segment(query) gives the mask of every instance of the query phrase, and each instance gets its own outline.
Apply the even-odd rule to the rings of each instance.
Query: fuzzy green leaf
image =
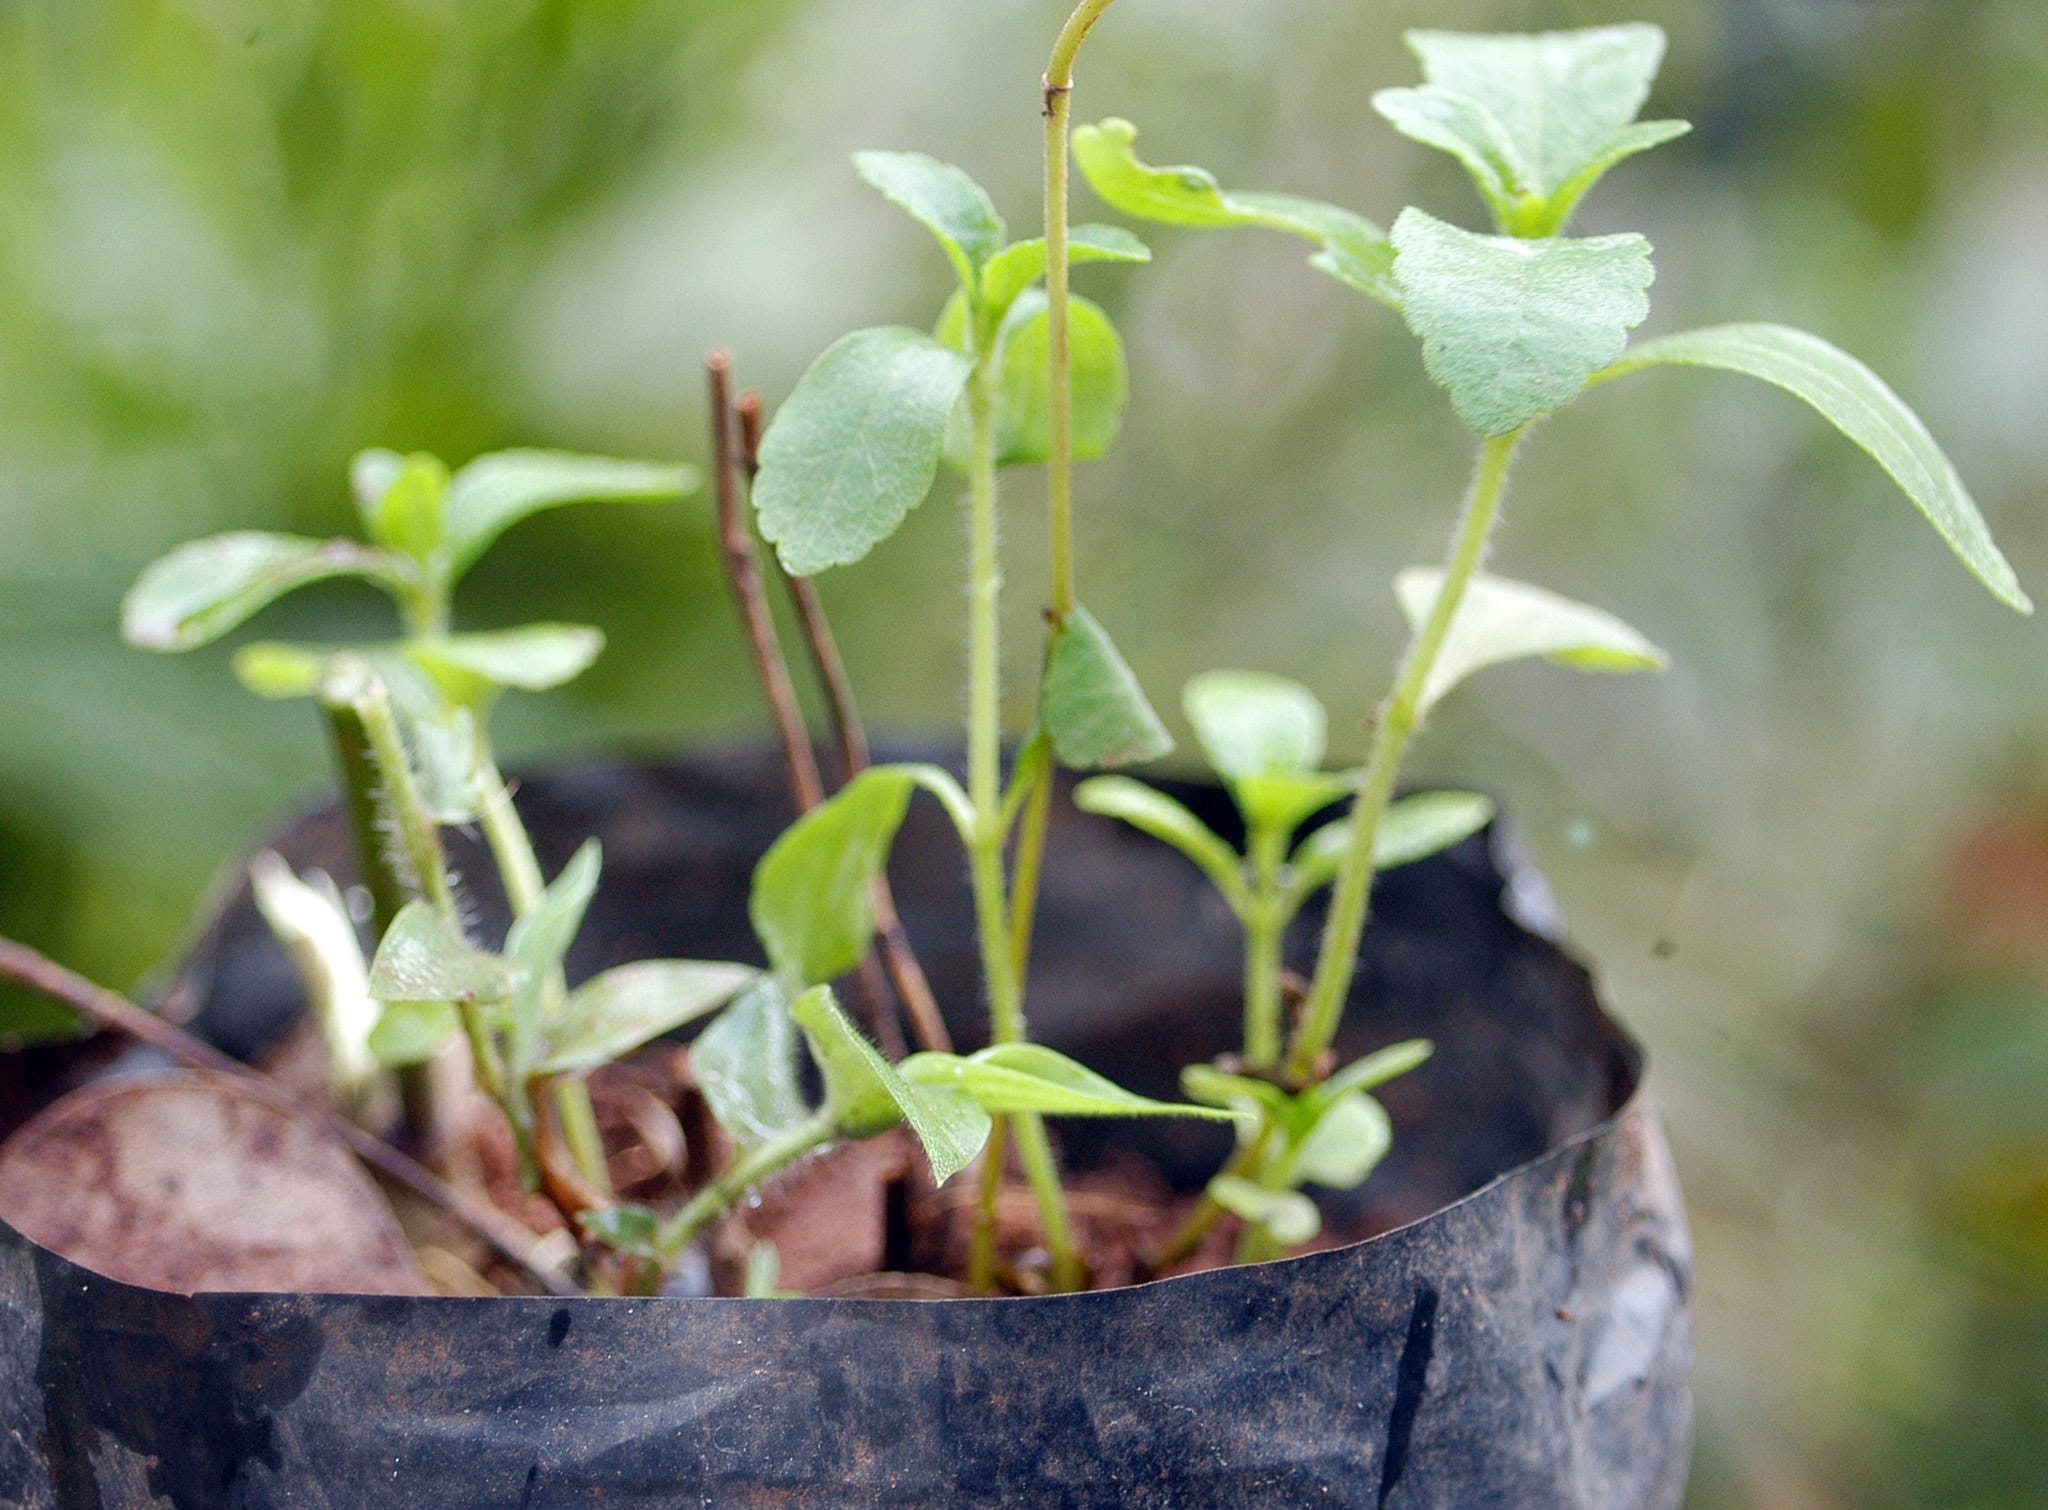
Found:
[[[1190,166],[1159,168],[1141,162],[1134,154],[1136,128],[1127,120],[1112,118],[1074,130],[1072,141],[1073,156],[1096,194],[1115,209],[1137,218],[1178,225],[1214,227],[1246,226],[1273,229],[1305,239],[1324,249],[1315,260],[1319,266],[1385,303],[1396,302],[1391,283],[1370,273],[1373,263],[1385,261],[1373,248],[1385,245],[1386,233],[1370,221],[1338,207],[1290,195],[1224,190],[1207,170]]]
[[[450,701],[465,706],[484,706],[504,687],[538,692],[562,685],[581,675],[602,654],[606,636],[595,627],[543,622],[500,631],[467,633],[409,642],[406,650],[411,659],[431,676]]]
[[[1395,269],[1408,325],[1423,342],[1425,364],[1432,379],[1447,390],[1460,417],[1481,436],[1505,436],[1571,401],[1594,373],[1620,357],[1628,332],[1648,314],[1647,290],[1653,278],[1648,241],[1637,235],[1531,241],[1472,234],[1412,208],[1404,210],[1394,226]]]
[[[408,903],[393,921],[377,951],[369,976],[370,995],[382,1002],[474,1002],[488,1005],[508,1000],[521,976],[507,961],[473,947],[437,909],[421,900]]]
[[[122,601],[122,633],[129,645],[159,651],[187,651],[219,638],[281,596],[313,582],[350,575],[371,580],[390,591],[404,586],[404,570],[390,553],[345,540],[323,540],[261,532],[231,532],[182,545],[146,568]]]
[[[854,967],[869,946],[874,930],[872,886],[886,864],[889,849],[906,810],[914,778],[896,768],[878,767],[862,772],[828,800],[800,818],[776,840],[754,871],[750,904],[751,921],[775,971],[794,985],[826,982]]]
[[[1384,1108],[1366,1092],[1353,1089],[1328,1101],[1291,1157],[1291,1172],[1297,1182],[1313,1183],[1337,1189],[1351,1189],[1364,1181],[1392,1147],[1392,1127]]]
[[[1418,713],[1424,712],[1465,678],[1486,667],[1522,659],[1543,658],[1582,671],[1609,673],[1660,671],[1670,664],[1666,654],[1621,620],[1605,612],[1530,585],[1480,573],[1471,578],[1425,684]],[[1395,579],[1395,593],[1410,624],[1419,626],[1432,611],[1444,576],[1440,569],[1420,567],[1404,570]]]
[[[1059,760],[1070,769],[1084,770],[1119,766],[1158,759],[1172,750],[1172,739],[1106,632],[1086,609],[1076,605],[1057,640],[1045,676],[1041,714]]]
[[[991,1129],[989,1114],[970,1097],[957,1089],[940,1086],[915,1086],[904,1080],[856,1030],[837,1005],[829,986],[816,986],[800,995],[790,1008],[818,1064],[825,1088],[825,1113],[841,1137],[867,1137],[901,1121],[908,1125],[925,1151],[935,1182],[941,1185],[969,1164],[985,1145]]]
[[[864,151],[854,155],[854,165],[862,178],[931,231],[947,254],[964,288],[976,290],[982,266],[1001,249],[1008,232],[985,191],[962,169],[917,152]]]
[[[1281,1247],[1292,1247],[1312,1240],[1321,1229],[1321,1216],[1313,1201],[1293,1190],[1270,1190],[1242,1177],[1221,1175],[1209,1181],[1207,1192],[1218,1205],[1264,1232]]]
[[[980,275],[980,303],[991,319],[1000,320],[1019,296],[1046,274],[1048,253],[1043,237],[1013,243],[989,260]],[[1149,263],[1152,255],[1145,243],[1126,230],[1113,226],[1085,224],[1072,227],[1069,233],[1069,263],[1075,265],[1092,262]]]
[[[535,512],[579,502],[661,502],[680,498],[697,490],[700,475],[688,466],[609,458],[539,449],[514,449],[479,456],[456,472],[450,483],[445,506],[445,531],[452,574],[459,576],[507,529]]]
[[[1044,291],[1032,290],[1015,300],[1002,341],[998,378],[996,446],[998,465],[1042,463],[1048,456],[1048,386],[1049,322]],[[1108,451],[1118,435],[1127,398],[1128,376],[1122,339],[1102,308],[1081,296],[1071,296],[1069,320],[1073,455],[1076,460],[1096,459]]]
[[[1917,415],[1866,365],[1817,336],[1791,328],[1767,324],[1732,324],[1681,333],[1641,343],[1593,379],[1599,383],[1660,363],[1724,369],[1759,378],[1801,398],[1874,459],[1911,499],[1960,559],[2000,601],[2026,614],[2033,608],[1954,467]]]
[[[545,1027],[545,1048],[534,1068],[540,1074],[580,1073],[607,1064],[638,1047],[716,1010],[758,980],[760,972],[749,966],[729,962],[673,960],[643,960],[604,971],[570,993],[560,1017]]]
[[[1206,873],[1235,911],[1242,911],[1247,900],[1239,855],[1180,802],[1153,788],[1128,777],[1109,775],[1089,778],[1076,786],[1073,793],[1074,804],[1083,811],[1120,820],[1180,851]]]
[[[429,705],[409,709],[403,697],[393,696],[410,736],[422,801],[436,822],[447,826],[475,822],[489,796],[479,778],[479,729],[471,708]]]
[[[763,977],[714,1019],[690,1045],[691,1071],[720,1125],[744,1148],[755,1147],[797,1127],[811,1116],[799,1086],[796,1055],[798,1038],[786,988],[772,977]]]
[[[460,1018],[453,1002],[437,1001],[391,1001],[383,1003],[378,1017],[367,1037],[367,1047],[378,1063],[388,1068],[398,1068],[427,1062],[460,1033]]]
[[[859,560],[892,534],[930,490],[943,447],[947,424],[972,369],[971,359],[920,332],[895,326],[856,331],[831,346],[809,370],[777,414],[764,437],[753,497],[762,531],[791,575],[805,576]]]
[[[1234,1120],[1235,1113],[1226,1109],[1161,1102],[1131,1093],[1056,1051],[1030,1042],[995,1045],[967,1056],[929,1052],[912,1055],[898,1067],[903,1078],[915,1085],[961,1089],[992,1115],[1030,1114],[1072,1116],[1185,1116],[1215,1120]]]

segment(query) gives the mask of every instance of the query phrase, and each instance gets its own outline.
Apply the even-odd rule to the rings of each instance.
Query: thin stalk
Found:
[[[756,1187],[810,1152],[836,1139],[834,1126],[820,1118],[814,1118],[742,1155],[712,1182],[701,1189],[660,1228],[655,1245],[670,1258],[681,1251],[726,1210]]]
[[[988,1294],[994,1289],[996,1258],[995,1232],[996,1208],[1003,1167],[1007,1162],[1009,1142],[1008,1118],[998,1115],[991,1118],[991,1131],[983,1153],[982,1178],[977,1195],[975,1218],[971,1232],[968,1265],[968,1284],[976,1294]]]
[[[366,735],[396,833],[421,895],[449,922],[459,926],[459,915],[438,833],[420,795],[386,687],[382,681],[370,676],[354,693],[351,706]]]
[[[1165,1246],[1144,1262],[1145,1275],[1155,1275],[1188,1257],[1226,1210],[1205,1191],[1199,1202]],[[1277,1131],[1271,1122],[1262,1120],[1258,1133],[1249,1141],[1240,1145],[1217,1174],[1243,1177],[1258,1166]]]
[[[607,1201],[613,1194],[602,1140],[586,1080],[581,1075],[569,1075],[558,1080],[553,1089],[553,1110],[562,1141],[582,1179]]]
[[[1469,582],[1483,560],[1503,495],[1510,461],[1524,430],[1486,440],[1445,564],[1444,580],[1432,611],[1411,639],[1391,694],[1381,710],[1349,822],[1349,841],[1337,879],[1309,995],[1284,1068],[1295,1080],[1307,1080],[1334,1037],[1355,968],[1369,902],[1375,846],[1406,746],[1418,723],[1424,688]]]
[[[1052,752],[1049,739],[1040,731],[1019,755],[1019,771],[1016,780],[1024,790],[1024,805],[1013,862],[1012,897],[1010,927],[1012,952],[1021,991],[1029,973],[1029,960],[1052,796]]]
[[[1287,835],[1272,824],[1255,824],[1248,835],[1248,853],[1253,875],[1252,896],[1241,917],[1245,936],[1243,1055],[1247,1066],[1255,1071],[1270,1070],[1278,1061],[1282,1050],[1281,949],[1287,914],[1279,878]]]

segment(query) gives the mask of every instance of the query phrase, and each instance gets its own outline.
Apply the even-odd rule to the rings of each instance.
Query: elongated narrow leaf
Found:
[[[372,997],[385,1002],[472,1002],[488,1005],[509,999],[521,973],[503,959],[475,948],[432,905],[416,900],[407,904],[393,921],[377,951],[368,982]]]
[[[1076,128],[1071,139],[1074,157],[1097,196],[1126,215],[1168,224],[1215,227],[1260,227],[1294,235],[1337,254],[1342,265],[1361,275],[1376,259],[1369,248],[1386,243],[1386,233],[1366,219],[1338,207],[1290,195],[1224,190],[1207,170],[1190,166],[1159,168],[1141,162],[1134,153],[1136,129],[1129,121],[1112,117],[1096,125]],[[1390,284],[1360,276],[1357,287],[1383,302],[1394,303],[1396,297]]]
[[[1240,1137],[1244,1135],[1249,1125],[1263,1117],[1284,1130],[1293,1127],[1299,1119],[1300,1110],[1296,1098],[1272,1081],[1221,1071],[1210,1064],[1184,1065],[1180,1077],[1182,1090],[1191,1100],[1225,1109],[1240,1115]]]
[[[1045,240],[1041,237],[1013,243],[988,261],[980,276],[981,303],[991,319],[1000,320],[1018,297],[1045,275],[1048,260]],[[1151,250],[1136,236],[1118,227],[1085,224],[1072,227],[1069,233],[1069,263],[1076,265],[1093,262],[1145,263],[1151,261]]]
[[[758,969],[725,961],[643,960],[601,973],[571,992],[561,1016],[545,1026],[543,1051],[534,1068],[541,1074],[571,1074],[596,1068],[716,1010],[759,979]]]
[[[854,163],[861,177],[930,230],[946,253],[965,289],[976,290],[982,266],[1003,246],[1007,229],[985,191],[962,169],[917,152],[865,151],[855,154]]]
[[[1954,467],[1917,415],[1866,365],[1817,336],[1784,326],[1750,323],[1704,328],[1644,342],[1594,378],[1603,382],[1659,363],[1725,369],[1758,378],[1800,397],[1874,459],[1911,499],[1960,559],[1999,600],[2026,614],[2033,608]]]
[[[1291,679],[1260,672],[1218,669],[1195,676],[1183,688],[1183,708],[1213,769],[1227,780],[1266,775],[1313,772],[1320,766],[1326,748],[1327,714],[1310,689]]]
[[[403,582],[404,570],[390,553],[345,540],[324,540],[261,532],[231,532],[183,545],[146,568],[122,601],[122,634],[130,645],[157,651],[182,651],[202,646],[235,628],[276,599],[311,582],[350,576],[371,579],[388,590]]]
[[[1473,234],[1412,208],[1404,210],[1394,226],[1395,272],[1408,325],[1423,342],[1425,365],[1432,379],[1447,390],[1460,417],[1481,436],[1505,436],[1567,403],[1583,389],[1589,377],[1621,355],[1628,332],[1648,314],[1647,290],[1653,279],[1649,242],[1636,235],[1530,241]]]
[[[811,1116],[799,1086],[797,1059],[798,1036],[786,989],[773,977],[764,977],[731,1003],[690,1045],[690,1069],[718,1122],[744,1148],[757,1146],[795,1128]]]
[[[1383,1107],[1364,1091],[1353,1089],[1327,1102],[1293,1155],[1292,1171],[1297,1181],[1317,1184],[1337,1189],[1351,1189],[1362,1183],[1392,1147],[1392,1125]]]
[[[1059,760],[1071,770],[1110,768],[1161,758],[1172,750],[1172,739],[1106,632],[1087,610],[1077,605],[1072,611],[1052,653],[1043,688],[1042,716]]]
[[[1288,1248],[1312,1240],[1321,1229],[1321,1215],[1313,1202],[1295,1190],[1270,1190],[1238,1176],[1220,1175],[1210,1181],[1206,1191],[1221,1207],[1266,1233],[1275,1243]]]
[[[1422,860],[1447,848],[1483,828],[1495,816],[1493,800],[1479,794],[1447,791],[1423,793],[1394,801],[1388,806],[1375,836],[1374,867],[1378,872]],[[1350,822],[1341,818],[1318,828],[1301,841],[1290,860],[1295,895],[1305,896],[1332,882],[1350,840]]]
[[[460,576],[506,529],[535,512],[579,502],[660,502],[684,497],[699,487],[699,474],[688,466],[618,459],[538,449],[512,449],[478,457],[460,469],[450,482],[445,511],[445,531],[452,572]]]
[[[1621,620],[1605,612],[1530,585],[1480,573],[1473,575],[1425,684],[1420,707],[1425,711],[1466,677],[1485,667],[1528,658],[1543,658],[1582,671],[1609,673],[1661,671],[1670,664],[1666,654]],[[1396,597],[1411,625],[1420,625],[1433,608],[1444,576],[1439,569],[1418,567],[1402,571],[1395,580]]]
[[[914,778],[899,769],[878,766],[860,774],[826,802],[797,820],[771,847],[754,871],[749,917],[775,971],[796,986],[826,982],[854,967],[868,947],[875,929],[871,894],[908,804]]]
[[[826,1090],[825,1110],[841,1136],[858,1138],[880,1132],[900,1120],[910,1127],[926,1154],[935,1182],[942,1184],[968,1165],[986,1143],[992,1125],[987,1112],[962,1090],[941,1086],[915,1086],[904,1080],[848,1022],[828,987],[818,986],[801,994],[790,1008],[818,1064]]]
[[[1228,1109],[1162,1102],[1131,1093],[1056,1051],[1029,1042],[996,1045],[965,1057],[946,1053],[922,1053],[911,1056],[898,1067],[903,1078],[915,1085],[961,1089],[993,1115],[1030,1114],[1073,1116],[1184,1116],[1215,1120],[1232,1120],[1235,1114]]]
[[[947,424],[973,367],[970,358],[915,330],[885,327],[854,332],[834,344],[814,364],[776,415],[763,440],[753,498],[763,534],[776,548],[784,569],[799,577],[858,561],[895,531],[931,488],[943,447]]]
[[[543,1001],[553,972],[559,969],[577,934],[596,888],[601,866],[601,848],[593,838],[582,845],[554,881],[547,885],[538,904],[527,914],[515,920],[507,936],[505,955],[526,969],[526,979],[515,996],[510,1057],[515,1072],[523,1075],[536,1057],[541,1039]]]
[[[605,635],[593,626],[541,623],[506,630],[460,634],[408,642],[407,653],[432,679],[450,701],[467,706],[484,706],[503,688],[544,691],[573,680],[595,662],[605,646]]]
[[[999,369],[996,450],[999,465],[1042,463],[1048,457],[1048,373],[1049,325],[1044,291],[1031,290],[1015,302],[1003,340]],[[1078,460],[1096,459],[1107,452],[1119,433],[1129,388],[1123,342],[1107,314],[1090,300],[1074,295],[1070,300],[1070,336],[1073,456]]]
[[[1154,788],[1127,777],[1110,775],[1089,778],[1075,786],[1072,801],[1083,811],[1117,819],[1174,847],[1204,871],[1235,910],[1241,912],[1247,901],[1240,856],[1180,802]]]
[[[1427,1039],[1412,1039],[1393,1044],[1358,1059],[1340,1069],[1311,1092],[1327,1100],[1360,1090],[1370,1090],[1413,1071],[1433,1055],[1433,1044]]]

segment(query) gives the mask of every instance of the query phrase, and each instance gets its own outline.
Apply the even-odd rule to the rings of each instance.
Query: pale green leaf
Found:
[[[479,732],[475,716],[468,707],[440,705],[408,706],[407,699],[394,697],[409,736],[422,803],[437,822],[447,826],[473,822],[491,796],[480,779]]]
[[[1373,1052],[1341,1068],[1308,1093],[1325,1100],[1332,1100],[1355,1091],[1368,1091],[1411,1072],[1429,1059],[1433,1053],[1433,1044],[1427,1039],[1413,1039],[1399,1042]]]
[[[379,1015],[368,989],[368,968],[350,914],[332,880],[322,872],[313,872],[311,881],[301,879],[279,855],[266,849],[251,860],[249,876],[253,900],[294,964],[326,1046],[330,1078],[345,1097],[361,1093],[377,1067],[367,1040]]]
[[[972,370],[972,360],[917,330],[884,327],[853,332],[833,345],[812,366],[775,417],[763,440],[753,498],[762,531],[791,575],[805,576],[857,561],[892,534],[931,488],[944,442],[948,420]]]
[[[690,1070],[719,1124],[744,1148],[756,1147],[799,1126],[811,1116],[799,1086],[796,1054],[798,1038],[785,987],[772,977],[763,977],[718,1015],[690,1045]]]
[[[1113,767],[1158,759],[1172,750],[1172,739],[1102,626],[1083,607],[1074,607],[1057,639],[1045,676],[1041,714],[1059,760],[1071,770]]]
[[[1666,119],[1632,124],[1619,131],[1599,153],[1555,191],[1541,213],[1532,217],[1525,208],[1523,214],[1524,224],[1516,227],[1520,234],[1555,235],[1563,228],[1581,199],[1607,171],[1625,159],[1690,133],[1692,125],[1684,120]]]
[[[1501,123],[1479,102],[1436,85],[1416,88],[1386,88],[1372,95],[1372,106],[1405,137],[1453,155],[1464,166],[1501,225],[1512,215],[1518,195],[1528,191],[1535,178]]]
[[[1530,585],[1479,573],[1471,578],[1425,683],[1418,713],[1426,711],[1453,687],[1480,669],[1521,659],[1542,658],[1586,672],[1621,673],[1664,670],[1670,663],[1666,654],[1621,620],[1605,612]],[[1420,567],[1403,570],[1395,580],[1396,597],[1411,625],[1419,626],[1431,615],[1443,578],[1441,569]]]
[[[416,665],[429,674],[450,702],[477,708],[488,704],[500,689],[511,688],[537,692],[560,686],[582,674],[603,653],[605,634],[593,627],[573,624],[539,623],[505,630],[457,634],[407,642],[406,652]]]
[[[980,303],[991,319],[1001,319],[1018,297],[1045,275],[1048,258],[1043,237],[1013,243],[991,258],[982,270],[980,280]],[[1151,250],[1136,236],[1119,227],[1085,224],[1072,227],[1069,233],[1069,263],[1075,265],[1093,262],[1143,263],[1151,261]]]
[[[407,458],[398,452],[382,448],[372,448],[357,453],[351,460],[349,470],[350,489],[366,534],[372,532],[378,507],[384,495],[405,469]]]
[[[1365,1091],[1353,1089],[1326,1102],[1289,1161],[1294,1180],[1348,1190],[1362,1183],[1392,1147],[1393,1129],[1384,1108]]]
[[[964,840],[970,836],[977,823],[972,801],[958,780],[941,767],[927,763],[899,762],[872,768],[876,771],[899,775],[937,799]]]
[[[995,1045],[967,1056],[929,1052],[912,1055],[897,1068],[904,1079],[915,1085],[963,1090],[992,1115],[1032,1114],[1071,1116],[1184,1116],[1215,1120],[1234,1120],[1234,1113],[1227,1109],[1162,1102],[1133,1094],[1056,1051],[1030,1042]]]
[[[533,909],[513,922],[506,939],[505,956],[527,970],[526,978],[514,998],[511,1059],[515,1072],[522,1076],[538,1054],[542,1031],[541,1008],[551,977],[559,969],[578,932],[598,882],[602,853],[597,839],[587,840],[553,881],[547,885]]]
[[[236,650],[231,662],[231,670],[245,688],[260,697],[283,700],[311,697],[317,693],[326,675],[331,651],[322,647],[269,641],[252,643]]]
[[[1495,804],[1483,795],[1460,792],[1429,792],[1390,802],[1375,833],[1374,871],[1381,871],[1422,860],[1462,840],[1492,820]],[[1344,817],[1316,829],[1300,842],[1290,860],[1290,889],[1298,898],[1308,895],[1334,880],[1350,841],[1350,820]]]
[[[452,573],[459,576],[507,529],[535,512],[579,502],[657,502],[677,499],[697,490],[698,472],[687,466],[610,458],[538,449],[513,449],[480,456],[461,468],[452,478],[446,500],[445,529]]]
[[[1080,810],[1120,820],[1174,847],[1204,871],[1234,909],[1241,913],[1248,899],[1242,876],[1240,856],[1180,802],[1153,788],[1128,777],[1109,775],[1089,778],[1076,785],[1072,799]]]
[[[1690,331],[1648,341],[1632,349],[1593,380],[1602,382],[1660,363],[1724,369],[1762,379],[1800,397],[1880,464],[1925,516],[1960,559],[1999,600],[2026,614],[2033,608],[1954,467],[1917,415],[1867,366],[1814,334],[1771,324],[1733,324]]]
[[[520,976],[507,961],[473,947],[437,909],[422,900],[408,903],[394,919],[378,949],[370,971],[370,995],[382,1002],[473,1002],[487,1005],[509,999]]]
[[[378,1018],[367,1036],[366,1046],[379,1064],[394,1069],[427,1062],[460,1033],[461,1025],[456,1006],[450,1001],[400,1001],[383,1002]]]
[[[1293,1125],[1299,1115],[1296,1099],[1273,1081],[1221,1071],[1212,1065],[1196,1063],[1184,1066],[1180,1075],[1181,1089],[1191,1100],[1240,1114],[1241,1138],[1250,1123],[1263,1118],[1283,1128]]]
[[[374,505],[365,510],[367,527],[372,539],[421,563],[429,563],[443,546],[445,506],[450,480],[447,468],[436,456],[418,452],[404,460],[398,472],[380,492]]]
[[[1355,789],[1355,777],[1344,773],[1284,772],[1240,778],[1230,783],[1230,790],[1249,827],[1270,828],[1285,837],[1317,812],[1351,795]]]
[[[1432,379],[1447,390],[1460,417],[1474,430],[1488,437],[1505,436],[1571,401],[1594,373],[1621,355],[1628,332],[1648,314],[1647,290],[1653,278],[1649,243],[1638,235],[1532,241],[1472,234],[1412,208],[1403,211],[1394,228],[1395,270],[1407,323],[1423,343],[1425,364]]]
[[[1312,1240],[1321,1229],[1321,1216],[1313,1201],[1294,1190],[1270,1190],[1240,1176],[1219,1175],[1210,1181],[1206,1191],[1217,1204],[1262,1231],[1281,1247],[1292,1247]]]
[[[1326,749],[1327,715],[1321,703],[1308,688],[1292,679],[1255,671],[1219,670],[1197,674],[1183,687],[1183,708],[1213,769],[1227,781],[1256,776],[1315,772],[1320,765]]]
[[[182,651],[201,646],[234,629],[277,598],[309,583],[344,576],[367,578],[388,590],[404,589],[404,570],[390,553],[345,540],[324,540],[260,532],[231,532],[183,545],[146,568],[122,601],[122,634],[130,645],[157,651]]]
[[[965,171],[918,152],[864,151],[854,155],[854,165],[862,178],[931,231],[953,264],[964,289],[977,289],[980,269],[1002,248],[1007,232],[987,193]]]
[[[1002,339],[997,378],[998,401],[995,445],[998,465],[1042,463],[1048,458],[1049,326],[1045,293],[1033,289],[1014,302]],[[1069,325],[1073,455],[1076,460],[1096,459],[1108,451],[1118,435],[1127,398],[1128,380],[1123,342],[1107,314],[1087,298],[1071,296]]]
[[[715,1011],[760,978],[758,969],[728,962],[655,959],[635,962],[600,973],[570,993],[560,1017],[546,1025],[544,1050],[534,1066],[537,1074],[580,1073],[607,1064],[640,1046]]]
[[[879,767],[862,772],[829,799],[799,819],[775,841],[754,871],[749,916],[775,971],[794,985],[826,982],[854,967],[869,946],[874,930],[872,890],[908,804],[914,778],[899,769]]]
[[[862,1037],[839,1008],[829,987],[820,985],[801,994],[790,1008],[817,1062],[825,1087],[825,1112],[840,1135],[855,1138],[873,1135],[902,1120],[909,1127],[925,1151],[935,1182],[941,1185],[969,1164],[985,1145],[991,1129],[989,1115],[969,1095],[951,1087],[910,1085]]]

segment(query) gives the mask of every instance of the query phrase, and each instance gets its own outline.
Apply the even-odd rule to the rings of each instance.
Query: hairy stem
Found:
[[[656,1246],[671,1259],[696,1239],[711,1223],[754,1188],[810,1152],[834,1140],[835,1132],[830,1123],[816,1117],[738,1157],[726,1170],[699,1191],[661,1227],[656,1238]]]
[[[1504,491],[1509,465],[1524,430],[1486,440],[1445,564],[1444,580],[1430,614],[1412,636],[1392,691],[1379,714],[1371,748],[1349,820],[1349,840],[1337,879],[1307,1003],[1286,1061],[1287,1074],[1298,1080],[1307,1080],[1334,1037],[1355,969],[1367,912],[1379,829],[1393,792],[1400,762],[1417,724],[1427,680],[1471,579],[1483,560]]]
[[[352,692],[351,707],[366,736],[384,796],[389,819],[420,893],[449,923],[459,925],[459,916],[438,832],[420,794],[388,692],[382,681],[371,674]]]

